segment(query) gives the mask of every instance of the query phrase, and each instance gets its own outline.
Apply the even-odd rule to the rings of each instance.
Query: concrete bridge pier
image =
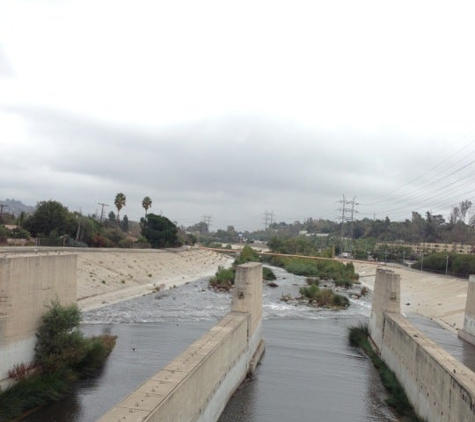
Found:
[[[470,275],[468,283],[468,287],[466,305],[464,319],[464,324],[463,329],[458,330],[458,336],[463,339],[474,345],[475,345],[475,275]]]
[[[400,299],[401,295],[400,290],[400,275],[388,270],[377,269],[376,273],[369,327],[371,338],[378,351],[381,351],[383,342],[386,317],[386,313],[391,313],[400,314],[401,310]]]

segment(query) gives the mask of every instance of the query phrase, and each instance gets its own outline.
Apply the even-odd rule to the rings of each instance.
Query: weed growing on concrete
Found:
[[[372,361],[374,365],[378,370],[382,383],[390,395],[386,400],[387,404],[395,410],[397,414],[403,418],[403,421],[412,422],[424,422],[415,413],[413,408],[408,399],[403,388],[400,384],[395,374],[386,364],[373,349],[369,341],[369,329],[367,324],[361,324],[358,326],[353,326],[348,329],[348,338],[351,346],[361,348],[364,352]]]

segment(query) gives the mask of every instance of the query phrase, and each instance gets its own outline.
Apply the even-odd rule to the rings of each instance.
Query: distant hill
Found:
[[[29,214],[33,213],[36,209],[36,207],[23,204],[22,202],[14,199],[8,199],[4,200],[0,200],[0,204],[4,204],[3,213],[6,214],[11,214],[13,213],[16,217],[17,216],[22,212]]]

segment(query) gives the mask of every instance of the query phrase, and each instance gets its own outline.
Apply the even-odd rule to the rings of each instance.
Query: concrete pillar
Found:
[[[466,305],[465,309],[464,324],[463,329],[458,330],[458,336],[463,339],[475,345],[475,275],[470,275],[468,283],[468,287]]]
[[[237,267],[232,299],[231,311],[247,313],[250,313],[249,337],[252,337],[255,331],[260,328],[262,317],[262,264],[254,262],[243,264]]]
[[[400,275],[389,270],[377,269],[376,274],[373,296],[371,313],[369,327],[371,338],[378,349],[381,350],[384,331],[385,317],[385,313],[401,313],[400,300]]]

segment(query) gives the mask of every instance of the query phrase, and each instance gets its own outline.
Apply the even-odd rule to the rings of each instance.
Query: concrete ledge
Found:
[[[248,327],[248,314],[232,312],[225,317],[206,334],[187,348],[184,352],[138,388],[107,413],[98,420],[102,422],[117,422],[118,420],[126,422],[145,421],[188,421],[197,420],[207,407],[211,397],[214,395],[229,373],[234,370],[238,374],[244,374],[234,383],[238,383],[231,392],[242,382],[242,377],[245,376],[247,363],[246,354],[248,347],[247,337]],[[244,366],[242,371],[237,364],[240,360]]]
[[[252,357],[249,363],[247,374],[248,376],[252,375],[255,371],[265,352],[266,344],[266,342],[263,338],[259,343],[257,348]]]

